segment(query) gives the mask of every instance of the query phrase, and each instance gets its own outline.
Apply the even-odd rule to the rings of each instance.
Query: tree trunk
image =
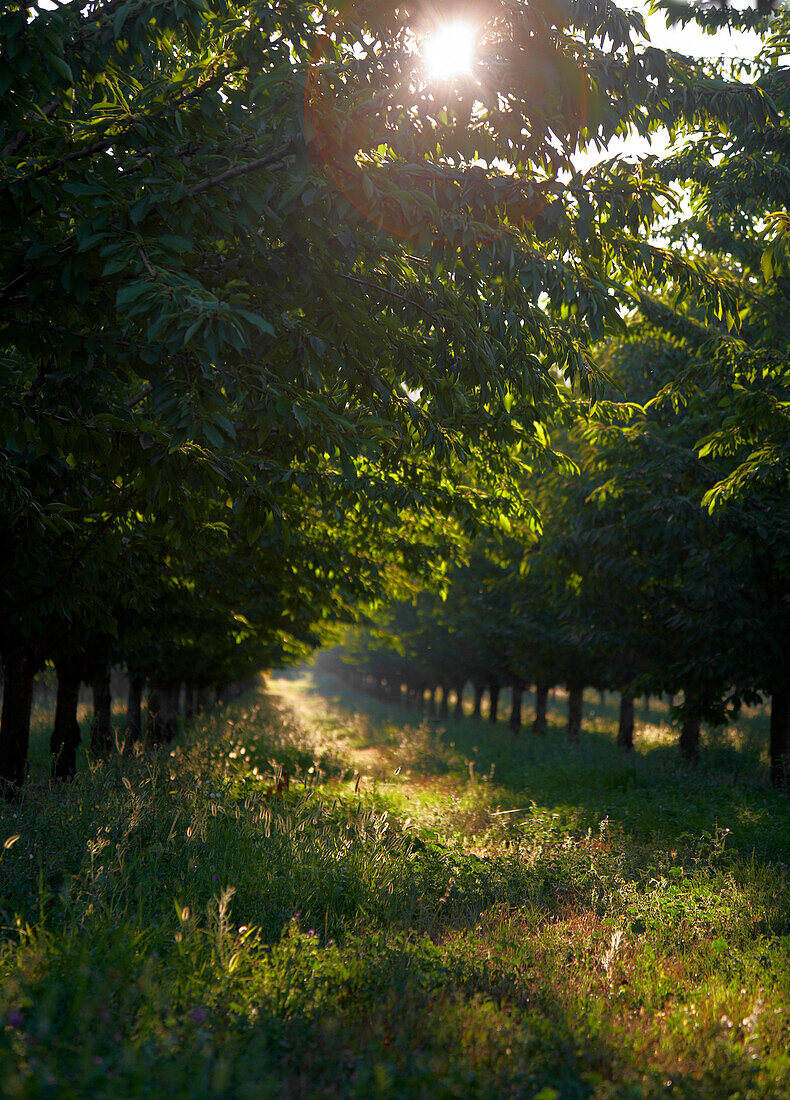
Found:
[[[439,712],[439,718],[442,720],[446,720],[449,715],[449,692],[446,684],[440,685],[441,695],[441,702]]]
[[[156,745],[160,743],[162,738],[161,733],[162,711],[163,701],[161,689],[157,686],[152,685],[149,691],[147,707],[146,738],[151,745]]]
[[[622,751],[629,751],[633,750],[634,720],[634,698],[627,692],[621,692],[617,745]]]
[[[164,690],[164,703],[163,738],[166,743],[172,742],[177,734],[178,730],[178,720],[180,697],[180,684],[168,685]]]
[[[790,688],[786,688],[772,693],[770,728],[770,767],[771,783],[776,787],[786,789],[790,788]]]
[[[687,719],[682,722],[679,745],[680,753],[684,761],[694,766],[697,764],[699,752],[700,724],[699,719]]]
[[[493,724],[497,723],[498,715],[498,709],[500,689],[499,685],[493,684],[489,686],[489,698],[490,702],[489,721]]]
[[[209,710],[212,704],[211,693],[211,688],[199,688],[197,692],[197,707],[199,712],[205,712]]]
[[[112,699],[110,681],[110,669],[108,665],[102,665],[94,675],[92,683],[94,713],[91,728],[91,751],[98,756],[112,749],[113,741],[111,715]]]
[[[650,693],[644,695],[644,706],[643,715],[645,721],[649,721],[651,716],[650,703]]]
[[[537,684],[535,691],[535,708],[536,714],[532,729],[533,734],[541,736],[545,736],[547,729],[547,709],[549,689],[546,685]]]
[[[474,704],[472,716],[474,718],[481,719],[481,708],[484,691],[484,686],[476,684],[474,684]]]
[[[130,676],[127,703],[127,713],[126,728],[131,743],[137,743],[142,737],[142,694],[144,682],[143,678],[138,676]]]
[[[575,741],[579,738],[581,731],[583,712],[583,687],[578,685],[573,685],[569,687],[568,700],[568,710],[567,735],[570,740]]]
[[[454,710],[454,719],[458,720],[463,717],[464,713],[463,702],[463,695],[465,684],[460,684],[455,688],[456,700]]]
[[[185,686],[185,705],[184,714],[186,719],[193,719],[196,708],[196,690],[195,685],[188,682]]]
[[[82,668],[77,662],[66,660],[56,662],[57,678],[57,694],[54,723],[50,740],[51,764],[52,778],[56,780],[72,779],[76,774],[76,753],[81,740],[81,731],[77,716]]]
[[[437,687],[429,688],[428,705],[427,709],[428,715],[430,718],[436,717],[436,697],[438,689]]]
[[[34,677],[38,665],[32,652],[24,647],[13,645],[3,650],[4,690],[2,712],[0,719],[0,794],[12,794],[21,787],[24,780],[28,753]]]
[[[599,702],[601,707],[604,707],[606,704],[606,691],[607,690],[603,689],[599,691]]]
[[[514,735],[519,735],[521,731],[523,687],[520,685],[512,687],[512,701],[509,722],[510,727]]]
[[[147,735],[150,742],[155,745],[172,742],[177,732],[178,726],[178,700],[180,692],[179,686],[167,685],[155,685],[149,694],[148,705],[148,712]]]

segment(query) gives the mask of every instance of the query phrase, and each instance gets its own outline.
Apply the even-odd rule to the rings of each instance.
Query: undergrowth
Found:
[[[790,1092],[790,806],[766,786],[756,738],[747,731],[709,739],[697,773],[684,772],[659,724],[629,759],[614,748],[612,717],[588,704],[588,732],[577,747],[566,745],[557,712],[545,741],[468,719],[442,726],[345,691],[336,681],[283,680],[189,726],[172,748],[87,762],[75,784],[54,787],[35,775],[18,803],[0,809],[0,1095],[11,1097],[474,1097],[573,1100],[675,1096],[707,1100],[786,1097]]]

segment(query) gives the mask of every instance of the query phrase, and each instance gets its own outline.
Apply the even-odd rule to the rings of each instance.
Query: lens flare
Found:
[[[464,21],[453,21],[438,26],[424,41],[422,51],[427,73],[432,79],[442,80],[471,73],[475,59],[477,40],[477,32],[473,25]]]

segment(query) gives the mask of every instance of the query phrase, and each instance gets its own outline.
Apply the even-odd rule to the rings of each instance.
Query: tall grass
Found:
[[[335,681],[305,677],[272,685],[188,727],[173,748],[85,763],[76,784],[52,788],[37,770],[20,803],[0,808],[0,1056],[1,1096],[141,1097],[164,1092],[170,1097],[599,1097],[778,1097],[790,1094],[790,886],[790,809],[785,798],[767,789],[755,737],[711,738],[696,774],[683,771],[664,735],[643,735],[639,751],[626,760],[614,748],[611,715],[587,706],[592,731],[573,749],[561,737],[559,712],[545,741],[468,719],[442,726],[350,693]]]

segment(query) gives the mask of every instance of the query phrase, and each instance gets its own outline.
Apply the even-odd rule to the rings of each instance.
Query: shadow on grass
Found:
[[[698,972],[723,970],[768,1000],[770,967],[786,974],[788,958],[763,940],[756,954],[730,955],[722,932],[749,949],[757,933],[747,891],[737,892],[720,870],[724,849],[715,832],[687,875],[665,851],[696,814],[708,823],[718,787],[713,771],[684,777],[660,745],[624,761],[602,729],[569,750],[555,720],[544,743],[472,720],[425,732],[434,754],[408,759],[428,788],[446,780],[488,812],[495,799],[528,807],[529,815],[497,833],[497,853],[480,857],[460,843],[432,844],[395,814],[382,814],[379,793],[339,782],[339,765],[320,730],[300,729],[273,703],[238,701],[150,757],[112,758],[56,791],[33,783],[18,806],[2,808],[0,827],[20,838],[2,853],[2,901],[6,938],[0,958],[0,1090],[9,1095],[136,1097],[162,1091],[176,1097],[530,1098],[570,1100],[664,1096],[668,1092],[691,1100],[783,1096],[780,1080],[715,1026],[721,1012],[714,992],[703,1057],[659,1048],[669,1027],[664,1005],[683,973],[671,969],[658,985],[659,949],[673,951],[673,966],[693,945]],[[360,712],[356,724],[322,709],[327,729],[375,742],[393,764],[408,749],[413,717],[321,682],[319,697]],[[746,782],[728,789],[756,813],[754,797],[779,797]],[[278,795],[270,775],[286,765],[300,781]],[[474,782],[470,759],[481,774],[495,770],[489,783]],[[775,933],[786,913],[763,918]],[[688,1050],[699,1037],[685,1034],[676,1042]],[[630,948],[617,957],[618,932]]]
[[[434,750],[412,765],[426,779],[449,773],[467,776],[470,759],[478,777],[494,773],[494,782],[503,794],[503,807],[517,795],[526,807],[532,801],[542,806],[575,813],[579,830],[596,829],[603,818],[615,821],[630,836],[659,842],[667,849],[681,848],[686,837],[705,837],[748,859],[784,863],[790,850],[790,798],[767,785],[765,714],[750,715],[730,731],[706,731],[698,767],[692,770],[679,760],[675,736],[667,726],[668,706],[651,700],[651,716],[664,724],[637,724],[635,752],[623,755],[615,745],[617,702],[611,695],[604,706],[588,697],[585,702],[585,729],[578,743],[571,744],[565,736],[564,699],[555,699],[549,713],[549,733],[543,739],[528,732],[533,712],[526,708],[524,729],[515,737],[505,723],[467,718],[427,723],[434,735]],[[417,729],[426,730],[426,723],[415,711],[353,692],[336,677],[317,675],[300,683],[301,690],[321,696],[348,713],[370,717],[363,730],[372,744],[391,749],[394,761],[398,747]]]

